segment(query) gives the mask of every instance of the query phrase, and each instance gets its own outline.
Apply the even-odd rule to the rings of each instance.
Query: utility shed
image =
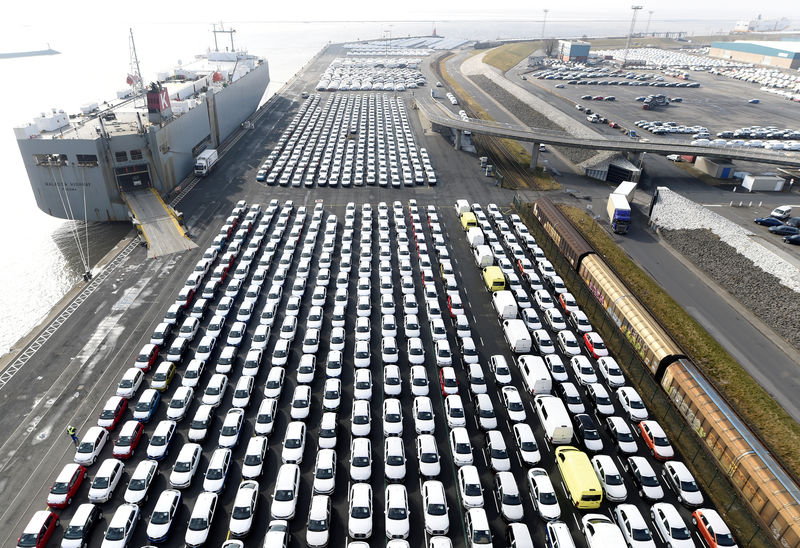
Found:
[[[759,191],[779,192],[783,190],[785,180],[779,176],[763,175],[759,176],[747,174],[743,179],[741,186],[750,192]]]

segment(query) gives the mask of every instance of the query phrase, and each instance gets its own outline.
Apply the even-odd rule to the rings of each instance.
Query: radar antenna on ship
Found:
[[[127,83],[131,86],[134,99],[137,97],[142,95],[144,88],[138,57],[136,50],[134,38],[131,27],[129,30],[129,71],[127,79]]]
[[[217,33],[225,34],[225,33],[229,34],[231,44],[230,49],[231,53],[236,51],[234,45],[233,38],[233,34],[237,31],[234,29],[224,29],[224,26],[221,22],[219,31],[216,24],[212,24],[215,44],[215,51],[219,53],[219,49],[217,39]]]

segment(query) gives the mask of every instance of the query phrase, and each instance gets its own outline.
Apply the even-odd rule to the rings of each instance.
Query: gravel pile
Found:
[[[746,260],[740,262],[735,271],[742,277],[756,267],[777,279],[778,283],[795,292],[800,292],[800,271],[794,266],[752,238],[752,232],[696,203],[664,187],[658,187],[659,198],[651,215],[651,222],[663,230],[698,229],[708,229],[722,241],[731,247]],[[774,305],[775,301],[760,294],[759,298]],[[747,290],[758,295],[750,285]],[[757,271],[757,275],[763,275]],[[731,276],[736,274],[732,271]]]
[[[783,338],[796,347],[800,349],[800,334],[796,322],[800,314],[800,294],[783,284],[780,279],[755,267],[751,261],[711,231],[706,229],[661,230],[662,236],[678,251],[685,256],[731,294],[743,305],[773,329]]]
[[[473,75],[469,77],[481,88],[501,104],[525,125],[538,128],[565,131],[564,128],[555,123],[546,116],[532,108],[501,87],[485,76],[481,75]],[[596,155],[597,151],[589,149],[583,149],[557,146],[556,149],[576,164],[580,163]]]

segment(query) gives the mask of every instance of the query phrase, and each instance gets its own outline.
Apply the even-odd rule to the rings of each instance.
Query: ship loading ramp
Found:
[[[195,243],[191,241],[182,228],[175,212],[162,199],[155,189],[151,188],[122,194],[135,220],[135,224],[147,243],[148,249],[147,258],[153,258],[198,247]]]

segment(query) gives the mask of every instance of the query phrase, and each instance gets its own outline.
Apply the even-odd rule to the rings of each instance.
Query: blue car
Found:
[[[767,217],[765,218],[755,218],[754,222],[760,225],[769,227],[782,226],[783,224],[781,221],[773,217]]]
[[[800,234],[800,229],[791,226],[785,225],[775,226],[769,228],[769,231],[775,234],[783,236],[790,236]]]
[[[783,240],[785,244],[786,243],[796,245],[800,245],[800,234],[796,234],[794,235],[788,236],[784,236]]]
[[[161,397],[161,393],[157,390],[150,388],[143,391],[134,408],[133,414],[133,418],[141,422],[146,423],[152,418],[160,402]]]

